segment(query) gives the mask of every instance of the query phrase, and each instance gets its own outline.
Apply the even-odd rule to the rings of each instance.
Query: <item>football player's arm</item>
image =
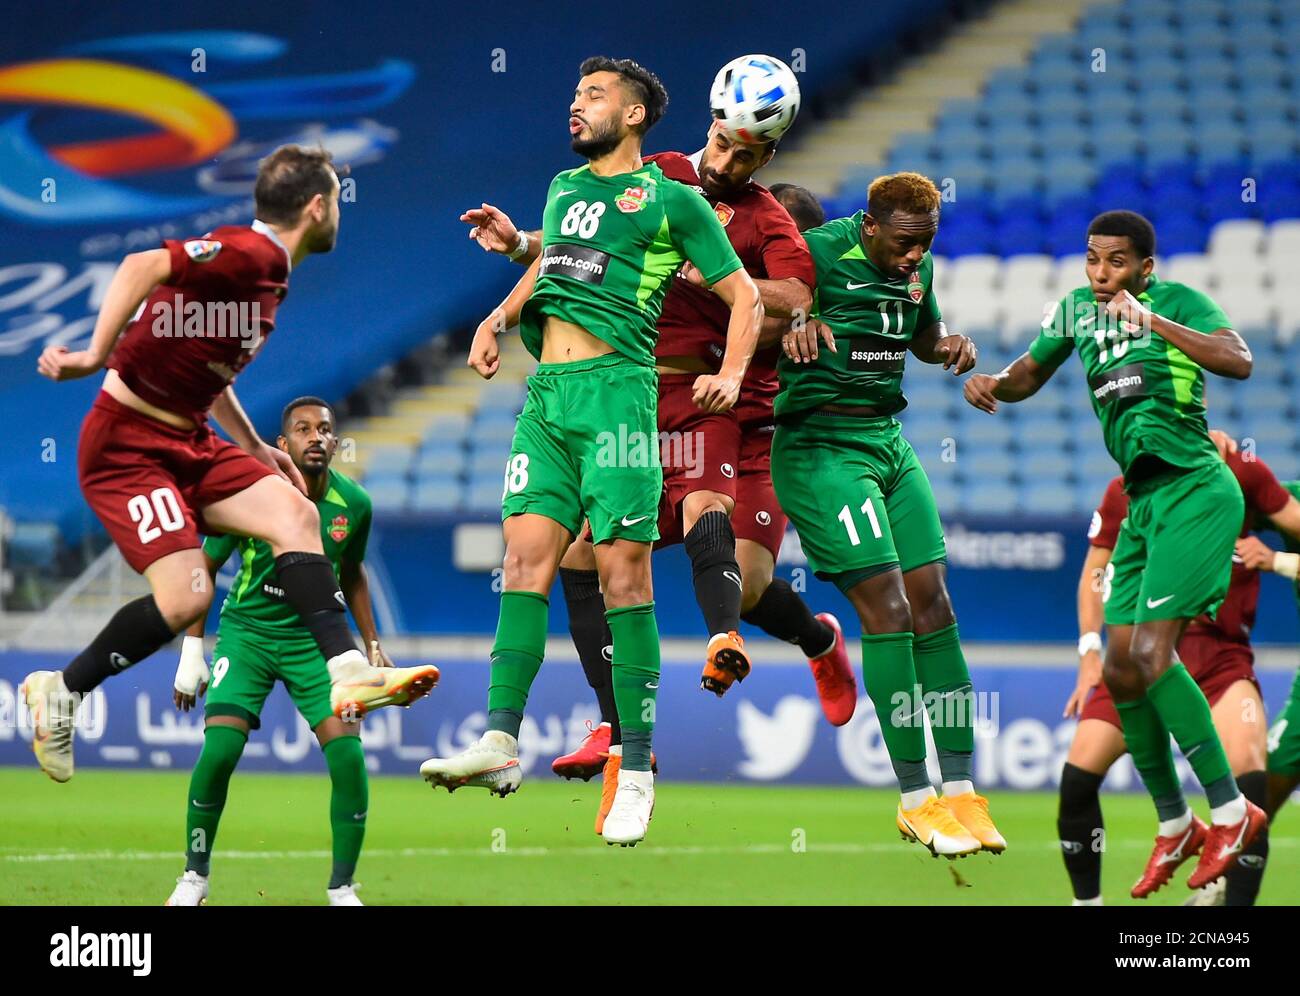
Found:
[[[469,209],[460,216],[461,221],[470,224],[469,238],[477,242],[486,251],[508,256],[512,260],[526,266],[540,255],[541,243],[541,231],[520,232],[505,212],[488,203],[482,203],[480,208]]]
[[[996,411],[998,402],[1018,402],[1035,394],[1054,374],[1059,365],[1041,363],[1027,351],[997,375],[973,374],[966,380],[964,387],[964,398],[973,406],[990,414]]]
[[[713,289],[731,309],[728,325],[724,355],[717,375],[704,375],[696,380],[693,400],[700,407],[709,412],[725,411],[734,406],[738,397],[740,385],[757,345],[760,330],[764,317],[764,307],[754,280],[741,268],[737,268],[714,284]]]
[[[224,391],[215,398],[209,414],[230,437],[234,443],[285,478],[305,495],[307,491],[303,477],[287,453],[261,440],[234,392],[233,385],[228,385]]]
[[[502,303],[492,310],[476,329],[467,358],[467,365],[486,379],[492,378],[500,367],[500,353],[497,337],[518,323],[521,310],[534,288],[540,265],[540,255],[531,264]]]
[[[785,333],[791,329],[792,323],[790,317],[776,317],[769,314],[764,317],[758,338],[757,349],[763,349],[779,343]]]
[[[44,350],[38,360],[38,373],[56,381],[74,379],[90,375],[103,368],[120,334],[157,285],[169,279],[172,271],[171,254],[166,248],[159,248],[130,254],[125,257],[110,281],[97,317],[90,345],[87,349],[71,353],[66,346],[50,346]]]
[[[393,664],[380,645],[379,635],[375,623],[367,573],[362,562],[343,558],[340,562],[339,584],[365,646],[367,655],[373,666],[389,667]]]
[[[178,668],[173,683],[173,701],[178,709],[186,713],[195,706],[198,698],[202,697],[208,686],[210,675],[204,652],[203,639],[207,614],[206,611],[185,629]],[[203,548],[205,571],[204,584],[215,587],[215,578],[231,547],[223,545],[218,539],[219,547],[226,555],[218,559],[210,553],[206,542]]]
[[[1101,679],[1102,662],[1101,651],[1102,647],[1100,634],[1103,623],[1102,588],[1100,581],[1114,551],[1104,546],[1089,546],[1077,588],[1077,610],[1079,637],[1079,671],[1075,688],[1066,704],[1063,716],[1080,715],[1090,691]]]
[[[1188,318],[1189,325],[1181,324],[1154,312],[1125,289],[1105,305],[1109,314],[1150,331],[1184,353],[1203,369],[1215,374],[1234,379],[1247,379],[1253,367],[1253,358],[1249,348],[1239,334],[1230,328],[1228,318],[1210,298],[1199,294],[1200,304]]]
[[[767,317],[784,318],[788,327],[790,318],[800,314],[807,316],[812,303],[812,291],[805,282],[795,276],[781,279],[766,279],[752,278],[758,292]]]
[[[1238,539],[1236,552],[1246,567],[1273,572],[1294,580],[1300,577],[1300,554],[1273,550],[1255,536]],[[1268,517],[1270,523],[1281,532],[1300,543],[1300,502],[1294,497],[1290,497],[1282,509]]]
[[[958,334],[949,334],[944,323],[937,321],[915,334],[908,347],[920,361],[930,364],[943,364],[944,369],[952,369],[955,375],[966,373],[975,366],[978,356],[977,347],[971,338]]]

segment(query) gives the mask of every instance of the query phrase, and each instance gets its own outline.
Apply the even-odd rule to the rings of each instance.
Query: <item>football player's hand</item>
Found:
[[[1129,333],[1140,330],[1145,333],[1150,331],[1151,312],[1125,288],[1115,295],[1105,306],[1107,313],[1121,322],[1120,330]],[[1125,329],[1122,323],[1127,323],[1135,328]]]
[[[88,350],[72,352],[65,346],[48,346],[40,355],[37,366],[39,374],[55,381],[64,381],[88,376],[102,369],[103,361]]]
[[[707,290],[709,286],[696,266],[688,261],[682,265],[679,271],[680,276],[693,285]]]
[[[390,668],[394,666],[393,662],[382,648],[378,640],[371,640],[369,650],[369,658],[371,666],[376,667],[386,667]]]
[[[1063,714],[1064,718],[1081,715],[1091,690],[1100,683],[1102,674],[1102,659],[1099,651],[1091,650],[1080,659],[1079,671],[1075,688],[1067,702]]]
[[[1273,566],[1275,551],[1253,535],[1240,538],[1236,541],[1235,552],[1246,568],[1258,570],[1271,570]]]
[[[965,335],[953,334],[939,339],[935,347],[935,355],[944,357],[943,366],[944,370],[951,369],[955,375],[960,375],[972,370],[976,363],[978,352],[974,341]]]
[[[276,471],[282,477],[286,479],[303,494],[307,495],[307,488],[304,478],[288,454],[282,450],[265,442],[261,442],[261,451],[253,453],[259,460]]]
[[[469,209],[460,216],[460,220],[470,224],[469,238],[476,241],[484,251],[507,254],[514,250],[518,242],[518,230],[507,214],[490,204],[484,203],[477,209]]]
[[[738,400],[740,385],[740,378],[722,374],[706,374],[696,378],[693,387],[693,402],[701,409],[710,413],[718,413],[730,410]]]
[[[1236,453],[1239,449],[1237,441],[1225,432],[1221,430],[1211,429],[1209,435],[1217,450],[1221,459],[1226,459],[1229,454]]]
[[[497,337],[504,329],[504,319],[498,308],[480,323],[473,338],[466,363],[485,379],[491,379],[499,369],[500,359]]]
[[[812,362],[818,358],[818,338],[823,341],[831,353],[837,353],[833,331],[825,324],[816,320],[809,320],[801,324],[796,324],[782,337],[782,348],[787,357],[796,363]]]
[[[992,375],[984,374],[972,374],[965,382],[963,389],[965,400],[974,407],[991,414],[997,411],[998,402],[993,392],[997,385],[997,378]]]
[[[210,679],[210,672],[205,659],[202,637],[184,636],[179,662],[174,681],[173,697],[176,707],[186,713],[196,705],[196,699],[204,695]]]

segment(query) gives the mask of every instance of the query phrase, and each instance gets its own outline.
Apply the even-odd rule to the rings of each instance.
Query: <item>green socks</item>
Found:
[[[944,783],[971,781],[974,744],[975,700],[968,668],[961,647],[956,622],[946,627],[914,638],[913,654],[916,676],[920,683],[926,704]]]
[[[1213,723],[1211,710],[1205,696],[1181,662],[1176,662],[1149,687],[1147,697],[1184,754],[1205,791],[1210,807],[1217,807],[1233,801],[1240,793]]]
[[[1177,819],[1188,810],[1175,769],[1169,739],[1169,733],[1151,698],[1147,696],[1133,701],[1115,703],[1120,717],[1123,734],[1135,767],[1154,802],[1161,820]]]
[[[343,735],[333,739],[324,745],[323,750],[331,781],[330,821],[332,830],[333,864],[332,874],[328,888],[333,889],[350,884],[358,861],[365,833],[365,823],[368,805],[368,778],[365,766],[363,749],[359,736]]]
[[[622,768],[631,771],[649,771],[651,767],[651,746],[660,673],[660,647],[653,602],[611,609],[605,613],[613,639],[612,682],[622,736],[623,755]]]
[[[884,740],[902,792],[910,792],[931,787],[926,768],[926,746],[923,708],[917,682],[917,672],[913,657],[914,635],[910,632],[881,634],[863,634],[861,638],[863,653],[863,674],[867,692],[875,707]]]
[[[503,731],[514,737],[518,736],[529,691],[540,669],[545,647],[548,616],[548,600],[543,594],[521,591],[504,591],[501,596],[497,632],[491,655],[491,663],[487,729]]]
[[[218,826],[227,796],[229,782],[242,754],[248,736],[245,732],[229,726],[211,725],[205,728],[203,747],[192,774],[189,786],[186,825],[186,869],[207,876],[209,872],[211,852]]]

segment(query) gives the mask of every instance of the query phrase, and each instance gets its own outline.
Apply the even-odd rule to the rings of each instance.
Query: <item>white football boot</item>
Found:
[[[43,771],[53,780],[60,783],[69,781],[74,774],[73,745],[74,726],[78,697],[66,689],[61,671],[37,671],[28,675],[20,686],[19,693],[29,710],[33,725],[32,748]]]
[[[337,888],[327,889],[328,906],[364,906],[356,894],[356,890],[360,886],[356,883],[350,883]]]
[[[169,906],[205,906],[209,891],[208,877],[188,869],[177,881],[176,887],[164,905]]]
[[[450,792],[462,786],[484,787],[503,797],[517,790],[522,780],[518,757],[518,743],[516,738],[502,731],[489,730],[484,733],[478,741],[449,758],[430,758],[420,766],[421,776],[434,787],[443,786]]]
[[[648,771],[631,771],[621,767],[618,773],[618,785],[612,806],[604,822],[602,836],[609,845],[633,846],[644,838],[653,813],[655,799],[653,774]]]

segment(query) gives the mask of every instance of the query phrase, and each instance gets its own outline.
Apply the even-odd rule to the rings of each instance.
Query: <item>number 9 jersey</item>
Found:
[[[543,216],[542,249],[535,289],[521,311],[521,339],[533,355],[540,358],[544,320],[551,315],[580,326],[628,358],[643,365],[653,365],[658,319],[669,280],[685,259],[693,263],[711,285],[742,266],[711,206],[690,188],[666,178],[658,166],[648,162],[631,173],[608,176],[595,175],[587,164],[558,174],[551,183]]]

